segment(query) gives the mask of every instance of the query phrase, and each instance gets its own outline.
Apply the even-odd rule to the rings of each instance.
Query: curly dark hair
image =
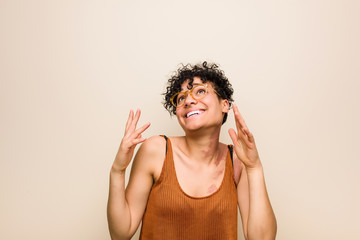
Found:
[[[233,101],[232,97],[233,91],[232,87],[230,83],[222,70],[220,70],[217,64],[213,63],[208,64],[205,60],[205,62],[194,65],[189,64],[185,65],[182,65],[168,81],[168,85],[166,89],[166,93],[162,94],[165,95],[163,105],[171,115],[176,115],[176,108],[171,103],[170,99],[173,95],[181,90],[181,85],[186,81],[190,79],[188,88],[192,88],[194,77],[199,77],[203,83],[208,82],[213,83],[215,91],[216,91],[219,98],[223,99],[227,99],[229,102],[229,106],[231,106]],[[228,114],[225,113],[222,123],[225,123]]]

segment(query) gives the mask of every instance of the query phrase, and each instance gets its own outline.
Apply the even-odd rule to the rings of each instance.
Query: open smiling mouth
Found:
[[[186,118],[190,118],[194,116],[200,115],[205,111],[203,110],[195,110],[197,111],[192,111],[186,114]]]

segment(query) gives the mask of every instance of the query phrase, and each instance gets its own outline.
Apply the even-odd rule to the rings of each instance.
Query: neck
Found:
[[[187,133],[185,137],[185,147],[189,155],[193,160],[207,164],[215,163],[218,161],[220,149],[220,144],[219,140],[220,132],[220,126],[219,128],[211,131],[205,132]]]

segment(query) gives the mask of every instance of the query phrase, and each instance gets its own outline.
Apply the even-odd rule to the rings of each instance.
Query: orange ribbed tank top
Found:
[[[228,240],[237,239],[237,196],[236,185],[233,178],[233,170],[231,156],[229,151],[226,158],[225,173],[221,184],[217,191],[205,197],[193,197],[186,194],[181,188],[176,176],[170,139],[167,138],[167,151],[159,179],[153,186],[149,195],[148,201],[143,218],[140,236],[140,240],[165,239],[163,240],[191,239],[198,240],[221,239]]]

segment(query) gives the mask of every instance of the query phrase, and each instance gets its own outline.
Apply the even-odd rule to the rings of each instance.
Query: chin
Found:
[[[191,122],[193,123],[181,124],[180,122],[180,125],[184,131],[184,132],[193,131],[199,130],[203,128],[204,127],[203,124],[202,124],[195,122]]]

